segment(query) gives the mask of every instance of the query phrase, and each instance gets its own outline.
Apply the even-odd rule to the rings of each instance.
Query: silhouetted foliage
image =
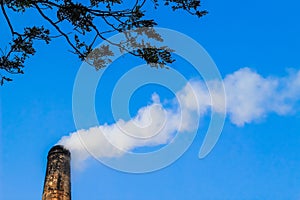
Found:
[[[80,59],[86,61],[97,69],[100,69],[108,65],[111,61],[109,57],[114,56],[108,44],[95,49],[95,42],[101,40],[105,40],[111,45],[117,46],[120,51],[128,53],[141,58],[152,66],[159,67],[164,67],[165,64],[174,62],[171,56],[172,50],[165,46],[161,47],[152,46],[149,42],[141,41],[137,39],[139,35],[143,35],[161,42],[164,39],[152,28],[158,24],[152,19],[146,19],[144,6],[147,2],[153,4],[155,10],[159,5],[170,6],[173,11],[181,9],[200,18],[208,12],[204,10],[200,10],[200,0],[140,0],[125,2],[121,0],[20,0],[0,0],[1,10],[11,34],[12,38],[5,50],[1,49],[0,62],[0,83],[2,86],[5,81],[13,81],[6,75],[17,74],[22,74],[26,59],[35,54],[36,50],[34,46],[35,42],[40,40],[48,44],[55,38],[63,37],[70,47],[72,52],[77,55]],[[37,16],[43,20],[46,27],[42,26],[33,25],[29,27],[24,27],[22,31],[16,30],[9,14],[23,13],[30,9],[36,11]],[[107,36],[115,32],[124,33],[127,41],[119,43],[114,43],[107,40]]]

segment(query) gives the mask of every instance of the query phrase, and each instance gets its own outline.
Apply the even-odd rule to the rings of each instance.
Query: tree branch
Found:
[[[71,41],[67,34],[62,31],[57,24],[56,24],[48,17],[47,17],[39,7],[37,4],[34,4],[34,5],[43,18],[47,20],[62,36],[64,36],[68,43],[76,52],[77,53],[81,56],[84,57],[84,56],[74,45]]]
[[[14,30],[9,18],[4,7],[4,4],[2,0],[1,2],[1,9],[8,25],[12,35],[12,37],[16,34],[17,34]]]

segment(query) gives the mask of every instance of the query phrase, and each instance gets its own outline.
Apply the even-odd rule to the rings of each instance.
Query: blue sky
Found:
[[[263,116],[242,126],[235,125],[228,114],[220,139],[209,155],[203,159],[198,159],[198,153],[209,123],[209,116],[204,116],[201,120],[196,138],[188,150],[172,165],[155,172],[140,174],[133,174],[117,171],[105,166],[95,159],[88,159],[82,169],[72,168],[72,199],[79,199],[193,199],[300,199],[300,164],[299,103],[296,98],[291,111],[283,115],[279,115],[274,112],[266,112]],[[1,102],[1,126],[0,199],[11,200],[23,198],[30,199],[41,199],[48,150],[64,136],[76,131],[72,111],[72,92],[76,75],[81,63],[76,57],[67,51],[67,46],[63,40],[55,40],[50,45],[38,44],[38,53],[29,60],[25,69],[25,75],[15,77],[13,82],[0,88]],[[159,26],[182,32],[195,40],[205,48],[216,64],[223,78],[243,68],[247,67],[262,77],[289,77],[288,69],[295,69],[294,73],[300,70],[299,54],[300,50],[299,4],[295,1],[233,1],[203,1],[203,7],[209,11],[208,15],[199,20],[180,12],[172,12],[165,8],[149,14],[155,15]],[[104,87],[96,93],[96,110],[100,124],[115,122],[110,109],[110,95],[115,82],[130,69],[144,63],[137,59],[126,56],[117,60],[107,71],[107,77],[104,77]],[[175,96],[168,89],[154,85],[148,85],[137,90],[130,100],[129,107],[132,116],[136,115],[138,109],[151,103],[151,96],[154,91],[163,99],[171,99]],[[173,67],[189,78],[194,78],[199,75],[189,68],[189,64],[179,57]],[[1,46],[9,37],[8,32],[1,31]],[[268,100],[272,102],[279,98],[278,92],[273,94]],[[6,26],[1,18],[0,29],[5,30]],[[257,95],[250,94],[249,99],[255,99]],[[265,101],[263,107],[269,107],[269,102]]]

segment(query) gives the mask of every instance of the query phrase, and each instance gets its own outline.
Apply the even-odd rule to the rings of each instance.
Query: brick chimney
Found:
[[[62,146],[61,145],[57,145],[53,147],[52,147],[49,152],[47,158],[48,161],[47,164],[46,174],[44,184],[44,188],[43,193],[42,200],[71,200],[71,193],[70,170],[70,152]]]

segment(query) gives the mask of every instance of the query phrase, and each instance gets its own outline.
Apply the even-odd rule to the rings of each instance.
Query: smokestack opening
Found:
[[[54,154],[63,154],[69,157],[70,157],[71,154],[69,150],[67,149],[62,145],[56,145],[54,146],[50,149],[48,153],[48,157]]]

